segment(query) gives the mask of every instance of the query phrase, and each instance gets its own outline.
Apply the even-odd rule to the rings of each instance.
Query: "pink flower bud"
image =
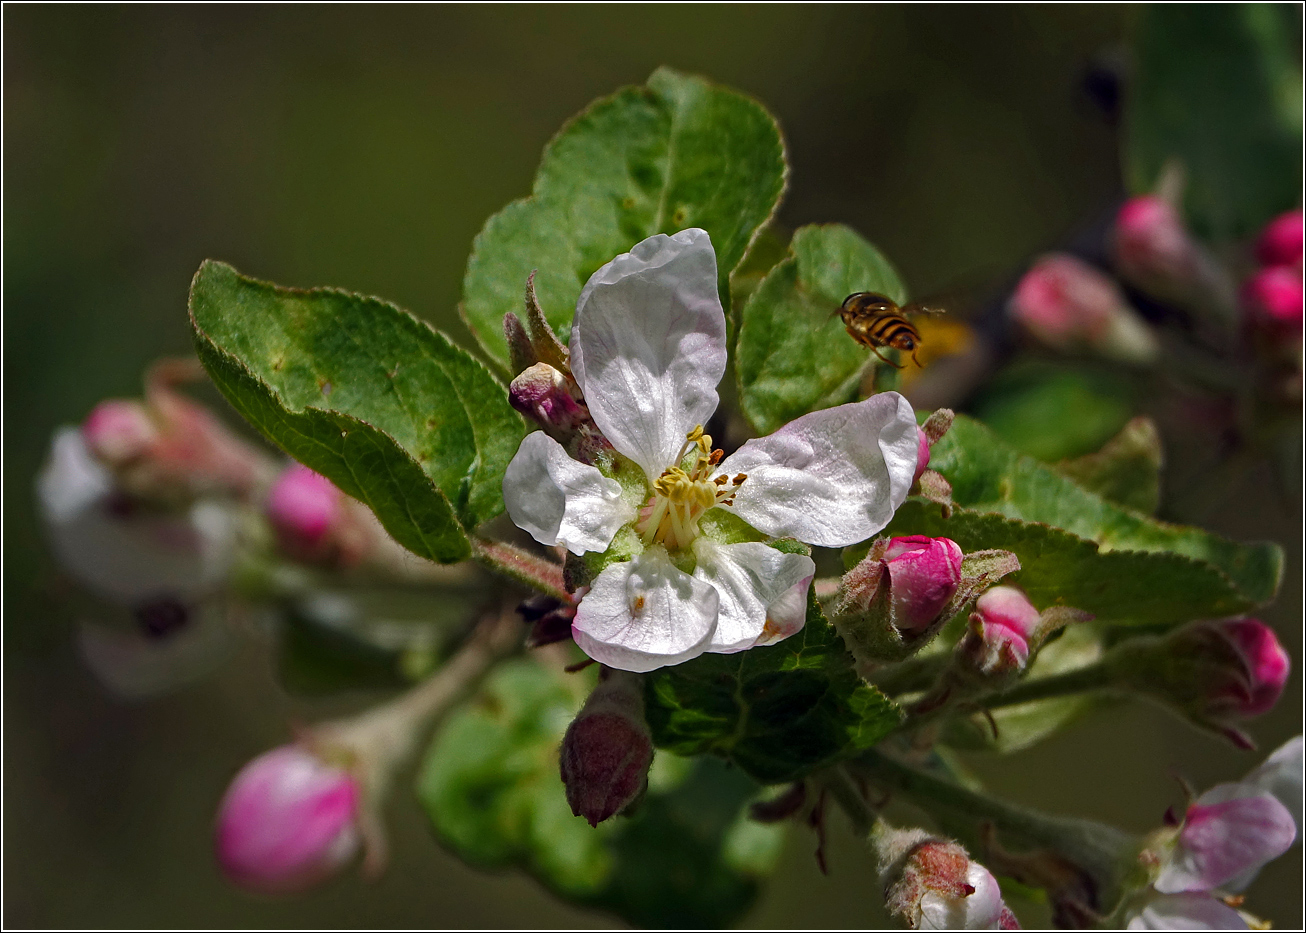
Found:
[[[342,494],[329,480],[300,464],[291,464],[278,478],[269,491],[265,504],[265,512],[283,547],[296,557],[306,558],[319,554],[328,542],[328,537],[340,518],[342,509]]]
[[[1244,284],[1242,297],[1249,323],[1279,337],[1292,337],[1301,335],[1303,320],[1303,285],[1301,269],[1285,266],[1261,269]]]
[[[894,625],[904,634],[921,632],[930,626],[955,594],[959,585],[963,555],[959,546],[950,539],[921,536],[891,538],[883,556],[890,575]]]
[[[1029,655],[1029,641],[1037,632],[1041,619],[1040,613],[1020,590],[1010,586],[994,586],[979,597],[972,618],[979,627],[978,632],[986,648],[1007,660],[1018,669],[1023,669]]]
[[[1011,314],[1041,339],[1053,346],[1060,347],[1079,341],[1091,342],[1105,334],[1116,309],[1124,304],[1123,296],[1113,281],[1096,268],[1069,254],[1053,254],[1041,258],[1021,279],[1008,306]]]
[[[928,467],[930,462],[930,446],[929,439],[925,432],[919,427],[917,428],[918,438],[918,460],[913,478],[913,483],[917,482]]]
[[[1244,717],[1254,717],[1268,712],[1279,699],[1290,673],[1290,658],[1271,629],[1258,619],[1249,618],[1219,623],[1225,633],[1239,650],[1246,668],[1246,678],[1237,689],[1227,694],[1235,702],[1238,714]]]
[[[1117,214],[1113,233],[1115,257],[1122,274],[1131,280],[1144,282],[1185,280],[1192,277],[1194,270],[1194,246],[1178,213],[1168,201],[1154,194],[1132,198],[1126,202]]]
[[[653,755],[651,735],[644,717],[643,684],[639,675],[604,668],[597,686],[565,734],[560,753],[560,768],[568,802],[574,814],[583,817],[593,826],[617,814],[644,792]]]
[[[339,871],[356,853],[361,839],[357,821],[361,797],[360,783],[345,770],[329,765],[301,745],[284,745],[253,759],[236,775],[219,808],[215,838],[217,859],[228,878],[244,888],[270,893],[291,893],[312,887]]]
[[[159,432],[144,405],[136,401],[121,399],[109,399],[98,404],[83,422],[81,431],[88,448],[96,457],[109,466],[122,465],[145,455],[158,440]]]
[[[1300,264],[1303,258],[1303,211],[1298,209],[1280,215],[1266,225],[1259,238],[1256,247],[1256,258],[1265,266],[1289,266]]]
[[[1137,639],[1122,643],[1108,658],[1121,685],[1161,701],[1203,728],[1211,729],[1243,748],[1253,748],[1251,740],[1236,727],[1240,720],[1266,713],[1277,701],[1288,676],[1290,662],[1272,630],[1256,619],[1226,621],[1197,621],[1181,627],[1161,638]]]
[[[534,420],[551,433],[569,434],[589,418],[588,410],[573,391],[573,383],[562,372],[546,363],[537,363],[523,371],[512,381],[509,391],[509,402],[515,409]]]

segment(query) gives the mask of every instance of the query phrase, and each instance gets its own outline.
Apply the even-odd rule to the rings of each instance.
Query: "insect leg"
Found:
[[[896,363],[884,356],[877,347],[873,346],[871,348],[878,358],[884,362],[898,369],[903,369],[905,365]]]

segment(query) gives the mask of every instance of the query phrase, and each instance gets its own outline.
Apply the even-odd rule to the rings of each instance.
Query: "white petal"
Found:
[[[775,536],[792,536],[813,546],[840,547],[863,541],[885,527],[906,497],[912,482],[918,454],[916,423],[910,403],[896,392],[885,392],[860,402],[814,412],[795,420],[766,438],[750,440],[719,467],[722,473],[748,475],[731,506],[722,506],[764,533]]]
[[[1264,763],[1247,775],[1242,782],[1253,784],[1275,796],[1291,813],[1298,830],[1298,837],[1300,841],[1303,815],[1303,736],[1291,739],[1270,755]]]
[[[719,653],[730,653],[750,648],[766,635],[768,644],[799,630],[805,618],[806,590],[815,572],[815,563],[805,555],[783,553],[758,541],[723,545],[701,537],[695,541],[694,548],[697,564],[693,577],[714,587],[719,597],[717,628],[707,651]],[[797,625],[793,626],[792,599],[785,601],[785,597],[799,590],[804,612]],[[772,607],[778,603],[782,619],[772,619],[771,632],[766,630]],[[787,630],[778,638],[781,624]]]
[[[684,443],[687,431],[707,422],[719,403],[716,389],[726,367],[725,320],[717,289],[717,263],[710,239],[705,230],[691,228],[670,236],[661,234],[648,238],[599,269],[587,282],[578,300],[571,338],[571,368],[595,422],[614,448],[643,467],[651,482],[661,474]]]
[[[112,475],[92,456],[76,428],[61,428],[55,435],[50,458],[38,478],[38,496],[54,552],[68,573],[103,597],[129,606],[158,597],[196,598],[216,589],[227,577],[235,557],[236,519],[230,509],[216,502],[199,501],[188,510],[168,515],[137,509],[125,512],[114,505],[115,488]]]
[[[126,699],[144,699],[172,691],[199,679],[214,669],[234,651],[235,641],[220,605],[207,605],[199,610],[180,630],[158,638],[151,638],[86,620],[80,623],[77,635],[77,644],[83,660],[105,687],[113,693]]]
[[[1246,921],[1235,911],[1213,896],[1203,893],[1188,893],[1184,894],[1153,895],[1141,910],[1127,921],[1127,930],[1194,930],[1209,929],[1213,930],[1248,929]]]
[[[605,550],[620,527],[634,517],[634,510],[621,499],[621,486],[617,481],[604,477],[596,467],[572,459],[558,442],[541,431],[525,437],[505,472],[503,486],[505,506],[513,522],[540,543],[549,546],[561,544],[574,554]]]
[[[972,894],[962,897],[950,897],[935,891],[928,891],[922,898],[920,906],[921,913],[919,929],[928,930],[951,930],[964,929],[997,930],[1003,905],[999,885],[991,873],[979,863],[971,861],[967,871],[967,882],[975,889]]]
[[[718,591],[674,567],[662,547],[655,547],[629,562],[611,565],[598,576],[579,604],[573,624],[573,639],[589,657],[609,667],[640,673],[688,661],[705,651],[715,630],[718,607]]]

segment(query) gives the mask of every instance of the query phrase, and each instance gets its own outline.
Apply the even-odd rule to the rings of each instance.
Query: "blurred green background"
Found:
[[[138,394],[141,368],[158,355],[188,351],[185,299],[191,275],[206,256],[286,285],[335,285],[387,297],[472,344],[455,315],[469,243],[488,215],[528,192],[540,150],[560,125],[594,98],[643,79],[660,63],[701,74],[756,96],[780,119],[793,165],[783,223],[841,221],[855,226],[894,259],[915,291],[937,288],[978,269],[1010,271],[1110,210],[1121,194],[1116,130],[1081,90],[1088,63],[1122,45],[1131,11],[1121,6],[991,7],[660,6],[656,7],[6,7],[4,11],[4,727],[4,922],[10,926],[609,926],[614,920],[561,906],[523,877],[480,875],[438,848],[406,793],[390,809],[394,861],[386,878],[371,887],[351,876],[299,900],[259,900],[226,887],[210,855],[211,814],[227,780],[246,759],[289,736],[287,725],[362,706],[360,695],[311,704],[289,698],[274,684],[269,645],[253,642],[217,677],[161,701],[130,706],[108,696],[79,664],[33,509],[32,482],[54,427],[80,419],[100,397]],[[1034,805],[1148,830],[1179,795],[1172,771],[1200,786],[1238,776],[1255,762],[1146,708],[1130,705],[1008,759],[972,761],[1000,790]],[[885,923],[870,855],[836,826],[825,879],[814,865],[812,836],[794,829],[781,869],[745,923],[772,927],[866,927]],[[1287,574],[1279,603],[1267,613],[1295,658],[1301,658],[1300,515],[1256,493],[1266,478],[1257,466],[1201,519],[1231,537],[1276,539],[1287,548]],[[1248,905],[1285,928],[1301,919],[1301,847],[1263,871]],[[1300,730],[1300,675],[1295,673],[1279,709],[1252,727],[1265,751]]]

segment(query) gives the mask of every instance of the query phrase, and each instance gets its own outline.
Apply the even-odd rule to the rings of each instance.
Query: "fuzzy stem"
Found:
[[[1010,689],[985,700],[984,705],[991,710],[1023,703],[1054,698],[1072,694],[1103,689],[1112,685],[1115,680],[1115,672],[1110,664],[1099,662],[1058,674],[1022,681]]]
[[[562,566],[509,544],[474,537],[473,542],[473,558],[491,569],[520,583],[561,600],[570,599],[564,585]]]
[[[461,648],[433,674],[408,692],[389,702],[346,720],[315,726],[309,732],[310,742],[326,748],[337,747],[350,752],[365,766],[364,782],[375,799],[383,797],[391,777],[412,755],[431,728],[456,702],[476,687],[497,661],[517,651],[521,643],[522,625],[514,611],[506,611],[483,620]]]
[[[945,668],[950,664],[952,657],[951,652],[941,652],[931,655],[913,657],[903,661],[885,665],[871,672],[867,679],[884,693],[893,696],[927,690],[934,685]]]
[[[816,778],[819,784],[826,790],[845,813],[851,823],[855,835],[861,838],[868,837],[877,819],[877,813],[854,782],[844,765],[836,765],[822,771]]]
[[[977,828],[984,823],[992,824],[1003,836],[1013,836],[1027,844],[1053,850],[1093,877],[1100,902],[1110,904],[1117,899],[1124,871],[1138,846],[1137,839],[1112,827],[1087,820],[1050,815],[1020,807],[972,790],[903,763],[872,748],[856,759],[856,764],[869,779],[887,787],[929,810],[944,810],[957,822],[976,828],[969,842],[978,842],[983,838]]]

